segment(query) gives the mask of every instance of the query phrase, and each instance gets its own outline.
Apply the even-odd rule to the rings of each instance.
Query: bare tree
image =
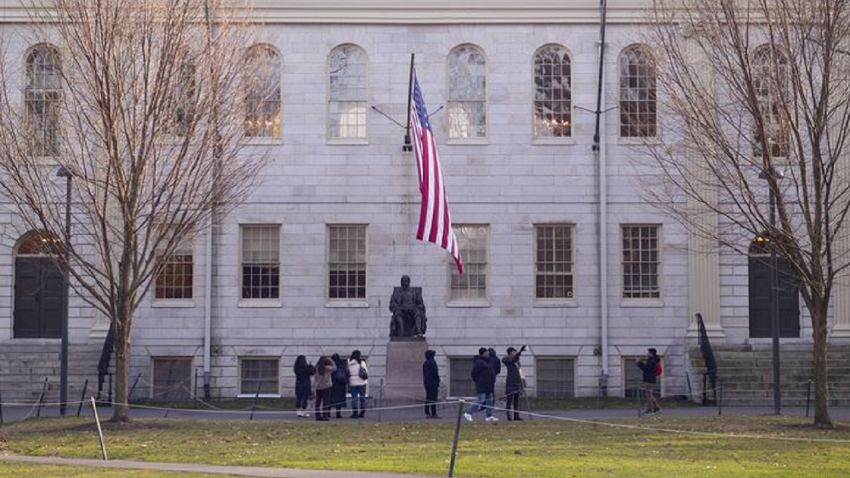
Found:
[[[113,419],[125,422],[129,418],[127,377],[134,314],[160,270],[188,235],[207,227],[211,216],[224,214],[247,196],[265,157],[243,147],[245,94],[259,75],[257,69],[246,68],[244,53],[251,37],[246,7],[236,10],[216,0],[53,0],[31,7],[29,31],[36,45],[21,59],[6,54],[2,62],[0,104],[0,188],[28,228],[48,239],[64,237],[65,182],[55,178],[58,167],[64,168],[72,177],[73,241],[48,241],[71,277],[71,284],[80,297],[108,317],[113,328],[116,363],[116,403]]]
[[[848,43],[850,39],[850,2],[832,0],[652,0],[648,41],[657,56],[656,67],[662,123],[660,144],[647,144],[644,149],[662,178],[645,185],[653,201],[692,231],[746,255],[753,237],[769,243],[799,276],[800,293],[812,319],[816,425],[832,426],[828,400],[827,319],[829,304],[836,281],[846,275],[850,260],[845,245],[850,207],[847,146],[850,124]],[[772,222],[769,211],[770,195],[775,198],[776,220]]]

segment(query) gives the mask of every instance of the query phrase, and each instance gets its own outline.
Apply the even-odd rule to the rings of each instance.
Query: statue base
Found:
[[[386,366],[386,376],[383,394],[383,401],[400,404],[413,404],[423,402],[425,397],[422,376],[422,365],[425,359],[424,355],[428,348],[428,343],[424,337],[392,337],[387,345]]]

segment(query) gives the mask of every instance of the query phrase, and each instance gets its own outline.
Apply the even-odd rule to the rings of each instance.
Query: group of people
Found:
[[[502,371],[503,364],[507,373],[505,384],[505,389],[507,416],[508,421],[522,421],[519,411],[519,399],[524,393],[524,379],[520,363],[521,355],[527,347],[523,346],[518,350],[511,346],[506,351],[506,355],[500,360],[493,348],[479,348],[478,355],[473,358],[474,363],[471,375],[476,387],[476,401],[465,411],[464,418],[469,421],[473,421],[473,416],[477,411],[485,410],[485,421],[494,422],[500,421],[494,415],[496,378]]]
[[[315,420],[326,421],[330,420],[331,409],[336,408],[336,418],[342,418],[342,410],[346,405],[347,394],[351,394],[351,414],[349,418],[364,418],[366,406],[366,391],[368,383],[368,367],[359,350],[354,350],[347,361],[336,354],[320,357],[314,366],[308,363],[304,355],[297,356],[293,369],[296,377],[296,416],[301,417],[309,417],[308,402],[311,393],[315,391]]]

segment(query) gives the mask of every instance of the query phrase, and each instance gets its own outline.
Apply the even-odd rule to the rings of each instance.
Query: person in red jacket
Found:
[[[653,415],[660,411],[660,409],[655,398],[654,390],[657,379],[657,372],[659,368],[660,359],[657,355],[657,350],[654,348],[648,348],[646,360],[636,359],[636,365],[643,371],[643,388],[646,396],[647,408],[645,414]]]

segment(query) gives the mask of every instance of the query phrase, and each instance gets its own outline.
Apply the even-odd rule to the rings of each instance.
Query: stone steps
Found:
[[[723,404],[734,405],[773,405],[773,365],[771,344],[761,345],[736,346],[722,345],[713,347],[714,354],[718,369],[719,386],[723,388]],[[780,380],[783,406],[805,406],[807,398],[808,381],[813,379],[814,368],[811,345],[801,344],[783,344],[780,349]],[[850,346],[831,346],[828,350],[830,399],[833,405],[850,405]],[[691,347],[689,352],[692,369],[699,375],[694,379],[697,397],[702,392],[702,374],[705,370],[699,347]]]

